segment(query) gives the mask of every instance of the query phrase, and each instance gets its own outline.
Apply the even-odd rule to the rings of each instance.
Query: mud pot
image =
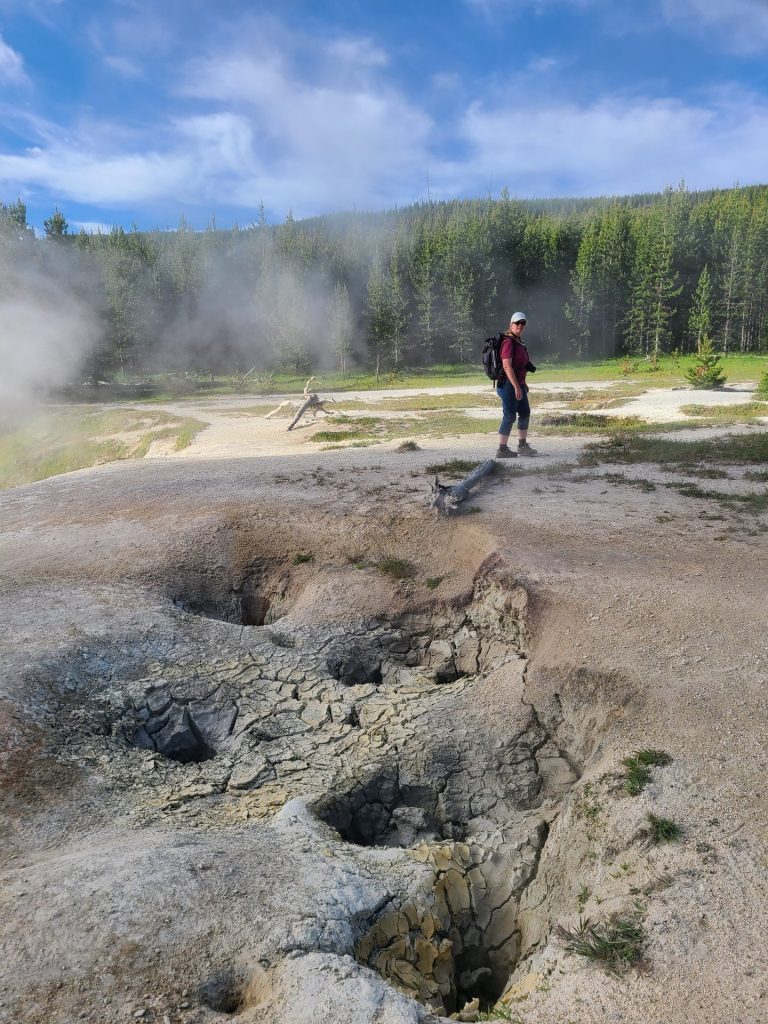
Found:
[[[491,1008],[504,993],[517,966],[551,930],[546,907],[523,927],[520,904],[549,854],[548,837],[600,734],[584,737],[574,751],[562,745],[569,733],[561,707],[551,711],[546,725],[526,698],[528,593],[495,556],[485,560],[465,594],[414,609],[328,623],[301,612],[303,583],[293,578],[289,560],[270,554],[235,570],[229,565],[186,567],[179,582],[149,588],[154,629],[136,637],[113,635],[40,660],[26,668],[23,689],[38,698],[22,715],[39,740],[35,753],[90,790],[97,774],[101,816],[119,804],[126,823],[226,832],[243,822],[268,822],[281,808],[299,806],[308,842],[332,845],[334,856],[359,865],[373,855],[386,892],[367,904],[336,907],[347,923],[338,935],[284,942],[276,957],[321,952],[352,957],[433,1014],[451,1014],[467,1006]],[[198,1002],[229,1017],[260,1005],[252,981],[257,964],[232,955],[196,982]]]

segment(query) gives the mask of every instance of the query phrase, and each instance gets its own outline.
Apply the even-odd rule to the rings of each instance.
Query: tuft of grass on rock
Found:
[[[314,558],[314,555],[310,553],[298,553],[294,556],[293,563],[295,565],[299,565],[313,562]]]
[[[396,448],[396,452],[401,453],[411,452],[420,450],[420,447],[415,440],[405,440]]]
[[[671,756],[663,751],[648,748],[639,750],[622,761],[625,772],[624,788],[631,795],[639,795],[652,779],[651,767],[669,765],[672,760]]]
[[[445,576],[439,576],[437,577],[429,578],[425,581],[425,585],[431,590],[436,589],[445,578]]]
[[[499,1021],[508,1022],[508,1024],[524,1024],[521,1018],[512,1016],[511,1008],[502,1002],[499,1002],[487,1011],[478,1011],[474,1019],[479,1022],[494,1021]]]
[[[651,834],[652,842],[657,845],[664,843],[674,842],[680,839],[682,832],[681,827],[673,820],[649,813],[648,818]]]
[[[416,573],[416,567],[409,561],[395,557],[386,557],[377,562],[377,567],[380,572],[395,579],[405,579],[412,578]]]
[[[589,887],[585,885],[582,887],[577,896],[577,903],[579,911],[583,912],[584,909],[592,894],[592,893]]]
[[[559,925],[557,931],[569,952],[586,958],[600,965],[611,973],[621,973],[632,967],[640,964],[642,960],[645,934],[641,919],[637,913],[623,917],[618,914],[614,914],[604,922],[593,923],[587,918],[580,919],[578,925],[572,930]]]

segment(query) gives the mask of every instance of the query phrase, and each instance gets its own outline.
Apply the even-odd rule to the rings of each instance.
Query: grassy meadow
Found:
[[[187,447],[206,424],[191,416],[174,415],[156,407],[168,402],[194,405],[204,413],[208,403],[219,415],[262,417],[275,407],[274,394],[300,395],[307,377],[275,373],[240,386],[236,379],[207,380],[203,391],[193,379],[154,378],[150,383],[157,389],[151,398],[131,402],[130,409],[116,402],[58,405],[40,411],[22,425],[0,427],[0,489],[119,460],[143,458],[156,443],[162,443],[165,450],[178,451]],[[323,448],[365,447],[391,441],[487,433],[497,430],[500,408],[490,383],[476,365],[437,365],[428,370],[412,370],[378,375],[363,371],[323,374],[314,381],[311,388],[335,400],[327,406],[332,414],[307,435],[307,443]],[[617,359],[601,361],[541,364],[531,383],[537,434],[645,434],[691,426],[755,423],[768,413],[768,404],[757,401],[730,407],[711,407],[701,401],[706,392],[692,391],[686,422],[647,424],[638,416],[609,417],[604,414],[653,387],[685,387],[685,372],[693,365],[694,356],[663,358],[655,365],[643,360]],[[768,356],[723,356],[722,364],[730,384],[760,381],[768,369]],[[410,390],[371,402],[357,396],[345,397],[345,392],[373,390]],[[220,395],[264,397],[262,402],[216,407]],[[427,387],[465,388],[443,395],[420,394]],[[539,384],[563,384],[556,396],[536,391]],[[581,387],[586,381],[606,387]],[[546,408],[556,398],[557,410]],[[475,385],[484,385],[487,390],[477,391]]]

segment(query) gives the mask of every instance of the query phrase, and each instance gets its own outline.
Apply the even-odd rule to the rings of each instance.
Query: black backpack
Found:
[[[494,384],[503,379],[505,375],[500,356],[500,351],[501,345],[506,336],[503,332],[485,340],[482,351],[482,362],[485,373]]]
[[[509,336],[503,332],[485,340],[482,351],[482,362],[485,373],[494,384],[505,379],[505,373],[500,356],[501,343]],[[530,373],[536,373],[536,367],[529,360],[525,369]],[[517,343],[522,344],[517,338],[512,338],[513,344]]]

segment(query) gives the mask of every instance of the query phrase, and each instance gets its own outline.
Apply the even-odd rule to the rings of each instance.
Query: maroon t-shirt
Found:
[[[502,342],[500,348],[500,356],[501,360],[510,359],[517,380],[521,387],[524,386],[527,372],[526,367],[529,361],[529,354],[525,345],[520,341],[507,335]]]

